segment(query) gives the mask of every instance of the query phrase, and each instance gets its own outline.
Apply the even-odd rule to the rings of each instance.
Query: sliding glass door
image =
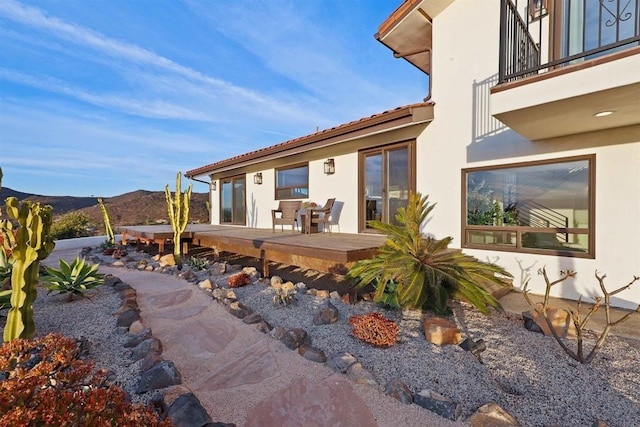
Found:
[[[244,175],[236,177],[223,179],[221,182],[221,211],[220,213],[221,223],[241,225],[246,225],[246,179]]]
[[[367,221],[376,220],[388,223],[395,223],[395,218],[398,208],[406,206],[408,198],[410,192],[415,191],[415,142],[413,141],[373,149],[360,152],[360,186],[359,190],[360,196],[360,231],[372,230]]]

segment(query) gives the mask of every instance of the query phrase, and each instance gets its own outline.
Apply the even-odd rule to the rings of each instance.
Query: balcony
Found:
[[[640,124],[640,10],[640,0],[531,0],[525,1],[501,0],[499,70],[498,85],[491,89],[491,114],[509,127],[531,140],[537,140]]]

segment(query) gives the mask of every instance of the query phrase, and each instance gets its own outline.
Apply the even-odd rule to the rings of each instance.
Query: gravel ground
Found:
[[[461,403],[464,420],[485,402],[494,401],[509,412],[524,426],[589,426],[596,420],[603,420],[610,426],[640,427],[640,341],[612,336],[590,365],[583,365],[568,357],[552,338],[525,330],[520,317],[501,313],[485,316],[465,303],[455,304],[453,319],[462,331],[463,338],[484,339],[488,348],[481,354],[482,364],[476,357],[457,346],[435,346],[425,340],[422,326],[423,314],[414,310],[386,311],[368,301],[349,306],[339,301],[331,301],[339,310],[339,320],[336,324],[315,326],[311,320],[323,302],[321,298],[300,294],[294,304],[285,308],[273,306],[272,299],[275,291],[267,285],[255,284],[235,290],[240,300],[262,315],[271,325],[289,328],[300,327],[309,332],[314,345],[329,355],[336,352],[350,352],[384,385],[395,376],[401,378],[413,392],[430,389]],[[109,288],[101,287],[90,292],[90,298],[66,302],[65,296],[49,296],[42,289],[34,305],[37,336],[56,331],[68,336],[89,338],[91,345],[90,357],[96,361],[98,367],[113,371],[117,382],[132,395],[134,401],[146,402],[155,397],[151,395],[137,396],[133,391],[137,383],[138,363],[130,363],[123,345],[127,337],[114,326],[116,318],[113,314],[119,307],[120,300]],[[352,337],[349,316],[379,311],[399,324],[399,341],[389,349],[375,348]],[[586,348],[590,350],[594,343],[593,336],[588,336]]]

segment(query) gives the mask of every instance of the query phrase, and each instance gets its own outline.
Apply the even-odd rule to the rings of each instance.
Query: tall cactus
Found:
[[[174,234],[173,242],[174,242],[174,257],[179,270],[182,266],[181,255],[181,243],[180,239],[181,235],[185,230],[188,222],[189,214],[190,199],[192,190],[192,184],[189,185],[185,194],[181,193],[181,173],[178,171],[176,179],[176,187],[175,196],[172,200],[171,192],[168,183],[165,187],[165,194],[168,207],[168,211],[171,224]]]
[[[36,287],[38,283],[40,261],[46,258],[51,252],[55,245],[50,231],[52,222],[52,207],[48,205],[41,207],[39,203],[24,201],[20,204],[14,196],[6,199],[6,207],[8,216],[19,223],[14,242],[12,256],[13,260],[11,304],[4,331],[4,342],[17,338],[31,338],[35,331],[35,325],[32,305],[37,295]],[[11,226],[9,220],[3,220],[0,224],[0,228],[5,239],[11,234]]]
[[[102,198],[97,198],[98,202],[100,206],[103,217],[104,224],[107,237],[107,242],[111,245],[115,245],[115,237],[112,228],[110,224],[110,220],[105,206]]]

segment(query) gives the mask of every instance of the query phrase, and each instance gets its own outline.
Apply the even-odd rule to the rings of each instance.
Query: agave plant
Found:
[[[392,287],[396,286],[397,300],[402,307],[432,310],[439,314],[449,313],[448,303],[453,297],[463,298],[487,315],[490,307],[501,309],[499,302],[485,289],[485,285],[494,284],[505,287],[504,278],[513,277],[506,270],[494,264],[482,262],[473,257],[447,247],[454,238],[437,239],[423,235],[420,228],[436,205],[428,203],[428,196],[423,197],[419,192],[410,195],[407,207],[398,209],[396,219],[397,225],[384,223],[379,221],[369,221],[369,225],[387,235],[387,239],[381,247],[376,257],[355,263],[348,272],[348,277],[356,280],[356,285],[361,287],[372,284],[376,287],[375,302],[385,302]]]
[[[87,264],[83,258],[76,257],[74,261],[69,265],[62,257],[59,261],[59,269],[46,267],[46,270],[49,275],[43,278],[45,288],[48,289],[49,293],[54,292],[57,294],[68,294],[68,301],[72,301],[74,296],[86,297],[85,294],[87,290],[92,289],[100,285],[104,284],[104,274],[97,273],[99,266],[98,264]]]

